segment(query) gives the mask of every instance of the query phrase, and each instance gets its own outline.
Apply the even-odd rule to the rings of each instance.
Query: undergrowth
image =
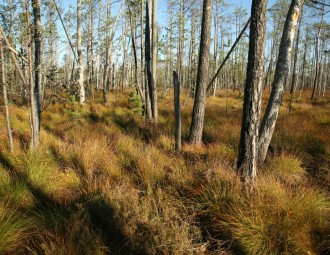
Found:
[[[313,104],[306,98],[294,103],[292,113],[288,116],[286,102],[283,107],[265,163],[259,166],[256,185],[253,194],[249,196],[243,194],[241,184],[235,173],[242,109],[241,95],[237,92],[230,94],[227,102],[220,90],[219,96],[208,98],[205,121],[204,145],[199,147],[189,145],[187,141],[193,100],[183,92],[182,99],[182,127],[183,147],[180,156],[174,152],[173,119],[173,99],[168,95],[159,99],[159,124],[145,123],[141,113],[141,104],[129,99],[129,91],[111,98],[108,107],[96,102],[81,106],[74,102],[51,104],[42,114],[41,149],[36,153],[29,150],[30,135],[27,108],[11,105],[12,124],[14,133],[15,152],[11,154],[8,149],[4,119],[1,119],[0,146],[0,254],[277,254],[330,254],[330,201],[329,197],[330,173],[329,99],[324,99],[321,104]]]

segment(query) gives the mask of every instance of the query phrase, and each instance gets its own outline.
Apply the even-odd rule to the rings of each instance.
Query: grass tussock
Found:
[[[330,208],[329,198],[325,192],[313,187],[299,187],[292,190],[285,187],[275,179],[271,178],[263,178],[258,184],[254,196],[244,199],[241,204],[230,207],[228,211],[218,223],[220,227],[225,227],[233,236],[237,241],[239,246],[248,254],[318,254],[320,247],[326,247],[327,243],[329,223],[328,215]],[[324,239],[315,248],[315,242],[321,235]]]
[[[279,156],[277,156],[270,159],[265,167],[266,171],[270,173],[270,175],[275,176],[283,182],[294,185],[295,184],[301,182],[304,178],[306,174],[305,170],[302,166],[302,160],[295,156],[289,154],[283,153]]]
[[[288,115],[288,104],[285,98],[266,162],[259,166],[256,185],[253,194],[248,196],[242,192],[242,186],[235,172],[242,112],[241,92],[219,91],[218,96],[209,98],[207,103],[203,141],[205,145],[198,147],[188,144],[193,99],[186,93],[182,93],[182,152],[178,155],[174,150],[174,126],[172,94],[160,91],[159,106],[159,124],[145,123],[143,118],[129,109],[129,92],[109,94],[109,106],[101,105],[101,95],[97,95],[95,103],[79,106],[75,101],[51,104],[42,114],[41,143],[40,151],[33,153],[29,150],[30,140],[29,109],[11,105],[11,114],[15,147],[15,153],[11,154],[8,147],[4,119],[0,119],[0,254],[159,254],[227,254],[328,254],[330,250],[330,202],[329,198],[330,172],[329,99],[309,102],[307,92],[299,102],[293,102],[292,114]]]
[[[0,203],[0,254],[16,254],[23,253],[27,248],[29,244],[29,240],[33,234],[37,229],[33,226],[37,223],[33,219],[19,212],[15,207],[9,206],[3,203]]]

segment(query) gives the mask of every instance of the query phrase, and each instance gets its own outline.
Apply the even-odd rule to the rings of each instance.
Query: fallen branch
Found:
[[[219,68],[209,84],[207,88],[207,93],[211,88],[212,86],[219,74],[225,64],[229,58],[231,54],[234,50],[236,46],[245,32],[250,22],[251,18],[249,18],[249,19],[245,25],[243,29],[237,38],[230,50],[227,54],[225,58],[222,62]]]

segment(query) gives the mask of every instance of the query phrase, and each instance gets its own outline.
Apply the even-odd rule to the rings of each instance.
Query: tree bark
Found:
[[[126,27],[126,19],[124,19],[122,26],[122,35],[123,53],[123,57],[122,72],[121,87],[122,91],[123,91],[127,84],[126,83],[126,79],[127,75],[126,68],[127,64],[126,63],[127,54],[126,41],[126,32],[127,34]]]
[[[313,84],[313,88],[312,93],[311,100],[313,100],[315,95],[315,90],[316,92],[317,88],[319,77],[321,63],[319,53],[319,42],[323,26],[324,17],[325,11],[325,6],[323,6],[322,10],[322,14],[320,24],[318,33],[316,37],[315,50],[315,74]]]
[[[105,63],[103,75],[103,86],[102,90],[103,94],[103,103],[105,106],[108,102],[108,99],[107,94],[109,85],[109,81],[111,78],[109,74],[110,67],[111,63],[110,59],[109,59],[111,55],[109,51],[110,51],[109,47],[110,41],[110,29],[111,9],[111,1],[109,0],[107,1],[106,14],[106,37],[105,42],[106,46],[105,53],[106,54],[105,59]]]
[[[135,29],[132,18],[132,14],[130,5],[130,1],[127,1],[127,4],[129,13],[129,17],[131,32],[132,43],[132,47],[134,58],[134,64],[135,72],[134,79],[135,87],[137,92],[140,96],[142,101],[144,102],[144,96],[143,92],[139,83],[138,76],[138,63],[136,46],[135,41]]]
[[[179,15],[178,28],[179,29],[178,36],[179,36],[178,41],[177,60],[177,70],[179,78],[179,81],[182,85],[183,83],[183,57],[184,37],[185,34],[184,31],[185,26],[184,17],[184,0],[180,0],[179,7],[180,5],[180,11]]]
[[[174,71],[173,72],[174,93],[174,105],[175,125],[175,149],[178,154],[181,150],[181,119],[180,100],[180,84],[178,78],[178,74]]]
[[[85,102],[85,95],[84,78],[83,59],[82,51],[81,46],[81,0],[77,0],[77,46],[78,66],[78,71],[79,77],[78,81],[79,91],[79,100],[80,104],[84,104]]]
[[[214,59],[213,68],[215,72],[216,68],[218,61],[218,31],[219,9],[219,0],[215,0],[215,9],[214,26]],[[216,78],[213,84],[213,96],[217,95],[216,94],[218,79],[219,78]]]
[[[237,170],[246,188],[252,190],[256,175],[257,168],[258,132],[261,107],[261,98],[264,68],[264,52],[266,36],[266,22],[267,0],[252,0],[251,17],[251,21],[250,26],[248,62],[246,82],[244,94],[243,115],[241,133],[238,159]]]
[[[158,114],[157,85],[157,25],[156,21],[157,17],[157,0],[153,0],[152,23],[152,89],[151,94],[152,94],[151,98],[152,112],[153,118],[156,124],[158,121]]]
[[[2,41],[2,37],[0,33],[0,56],[1,66],[0,64],[1,72],[1,81],[2,85],[4,102],[5,110],[6,125],[9,142],[9,147],[11,152],[13,153],[14,151],[14,145],[12,131],[10,121],[10,117],[8,101],[7,92],[7,87],[5,74],[4,57]]]
[[[98,44],[97,48],[96,65],[96,90],[99,91],[100,78],[101,62],[101,57],[102,47],[100,41],[101,43],[101,26],[103,26],[102,12],[103,8],[102,0],[98,0],[98,4],[99,8],[98,13],[98,19],[97,36]]]
[[[192,122],[190,128],[190,144],[201,145],[202,143],[202,137],[204,121],[206,98],[206,94],[208,77],[209,65],[211,34],[212,10],[212,0],[203,0],[203,13],[201,29],[201,37],[200,44],[198,70],[197,74],[196,89],[195,97],[192,115]]]
[[[299,50],[300,31],[302,16],[302,14],[301,14],[299,19],[299,23],[298,28],[296,40],[295,51],[294,57],[292,81],[290,89],[290,93],[289,110],[289,114],[291,114],[293,98],[294,98],[294,94],[296,89],[297,79],[298,79],[297,74],[297,66]],[[303,6],[301,11],[302,13],[303,8]]]
[[[295,28],[299,17],[304,0],[292,0],[286,19],[282,36],[280,44],[279,52],[275,72],[275,77],[272,86],[271,94],[269,99],[264,117],[261,125],[259,139],[259,149],[258,158],[261,162],[265,160],[267,152],[275,127],[279,112],[279,109],[281,104],[284,91],[284,86],[288,73],[290,64],[292,47],[294,39],[295,32]]]
[[[152,100],[151,98],[152,92],[151,94],[152,88],[152,84],[153,78],[152,80],[151,65],[151,52],[150,31],[150,14],[149,4],[147,0],[146,5],[146,11],[145,32],[145,55],[146,75],[147,76],[146,83],[147,83],[145,89],[146,93],[145,97],[146,103],[146,120],[147,122],[151,120],[152,118],[152,103],[151,105]]]
[[[306,62],[308,47],[307,48],[308,43],[307,45],[308,37],[308,29],[306,29],[305,43],[304,48],[303,62],[302,67],[301,82],[299,95],[298,99],[298,103],[300,101],[304,87],[305,78],[305,74],[304,74],[305,72]]]
[[[112,47],[116,29],[118,21],[124,5],[125,1],[126,0],[122,0],[121,4],[111,29],[111,35],[110,32],[111,12],[111,2],[112,1],[108,0],[107,5],[107,31],[106,46],[106,63],[104,69],[103,90],[103,103],[107,105],[107,93],[110,81],[111,81],[111,77],[110,73],[111,65]],[[114,72],[113,69],[112,72]]]
[[[145,107],[146,109],[146,104],[145,87],[145,83],[146,85],[145,78],[145,72],[144,53],[144,35],[143,37],[144,31],[144,0],[141,0],[141,6],[140,25],[140,32],[141,36],[140,40],[141,52],[140,50],[141,58],[140,64],[141,70],[141,72],[140,77],[142,93],[144,93],[144,99]]]
[[[40,85],[41,79],[40,75],[41,61],[41,41],[42,31],[40,11],[40,0],[33,0],[32,3],[34,19],[34,43],[35,47],[34,52],[34,67],[32,61],[32,46],[30,24],[30,14],[27,0],[25,4],[27,21],[28,43],[28,55],[29,67],[30,89],[31,118],[31,146],[32,150],[36,150],[39,148],[40,138]],[[34,76],[32,75],[34,70]]]

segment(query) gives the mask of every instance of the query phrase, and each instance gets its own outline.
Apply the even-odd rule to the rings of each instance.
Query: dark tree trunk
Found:
[[[146,4],[146,11],[145,32],[145,55],[146,75],[146,77],[147,75],[146,84],[147,82],[145,90],[149,93],[145,93],[146,107],[146,121],[150,121],[152,117],[152,111],[153,113],[151,101],[152,103],[152,92],[151,94],[152,88],[152,84],[153,78],[152,80],[151,65],[151,52],[150,31],[150,21],[149,6],[147,1]]]
[[[180,100],[180,84],[178,78],[178,74],[174,71],[173,72],[174,93],[174,105],[175,125],[175,149],[178,154],[181,150],[181,119]]]
[[[206,98],[206,94],[208,78],[210,50],[211,34],[212,10],[212,0],[203,0],[203,13],[201,31],[201,35],[199,55],[199,59],[197,76],[195,97],[192,115],[192,122],[190,128],[190,143],[197,145],[200,145],[202,142],[202,137],[204,121]]]
[[[40,94],[41,72],[41,49],[42,29],[40,11],[40,0],[33,0],[32,2],[34,21],[34,80],[34,84],[31,80],[31,96],[30,94],[31,102],[31,119],[32,139],[31,144],[33,149],[36,150],[39,148],[40,132]],[[30,57],[29,61],[31,61],[30,68],[32,65],[32,56],[30,53]],[[32,69],[30,69],[30,75],[32,78]],[[28,11],[28,5],[27,8],[27,13]]]
[[[250,35],[247,72],[246,82],[244,95],[243,114],[241,133],[238,159],[237,170],[246,188],[252,189],[256,175],[257,165],[257,152],[258,148],[257,144],[259,123],[261,107],[261,100],[262,86],[264,74],[264,53],[266,34],[266,22],[267,0],[253,0],[252,3],[251,14]]]

